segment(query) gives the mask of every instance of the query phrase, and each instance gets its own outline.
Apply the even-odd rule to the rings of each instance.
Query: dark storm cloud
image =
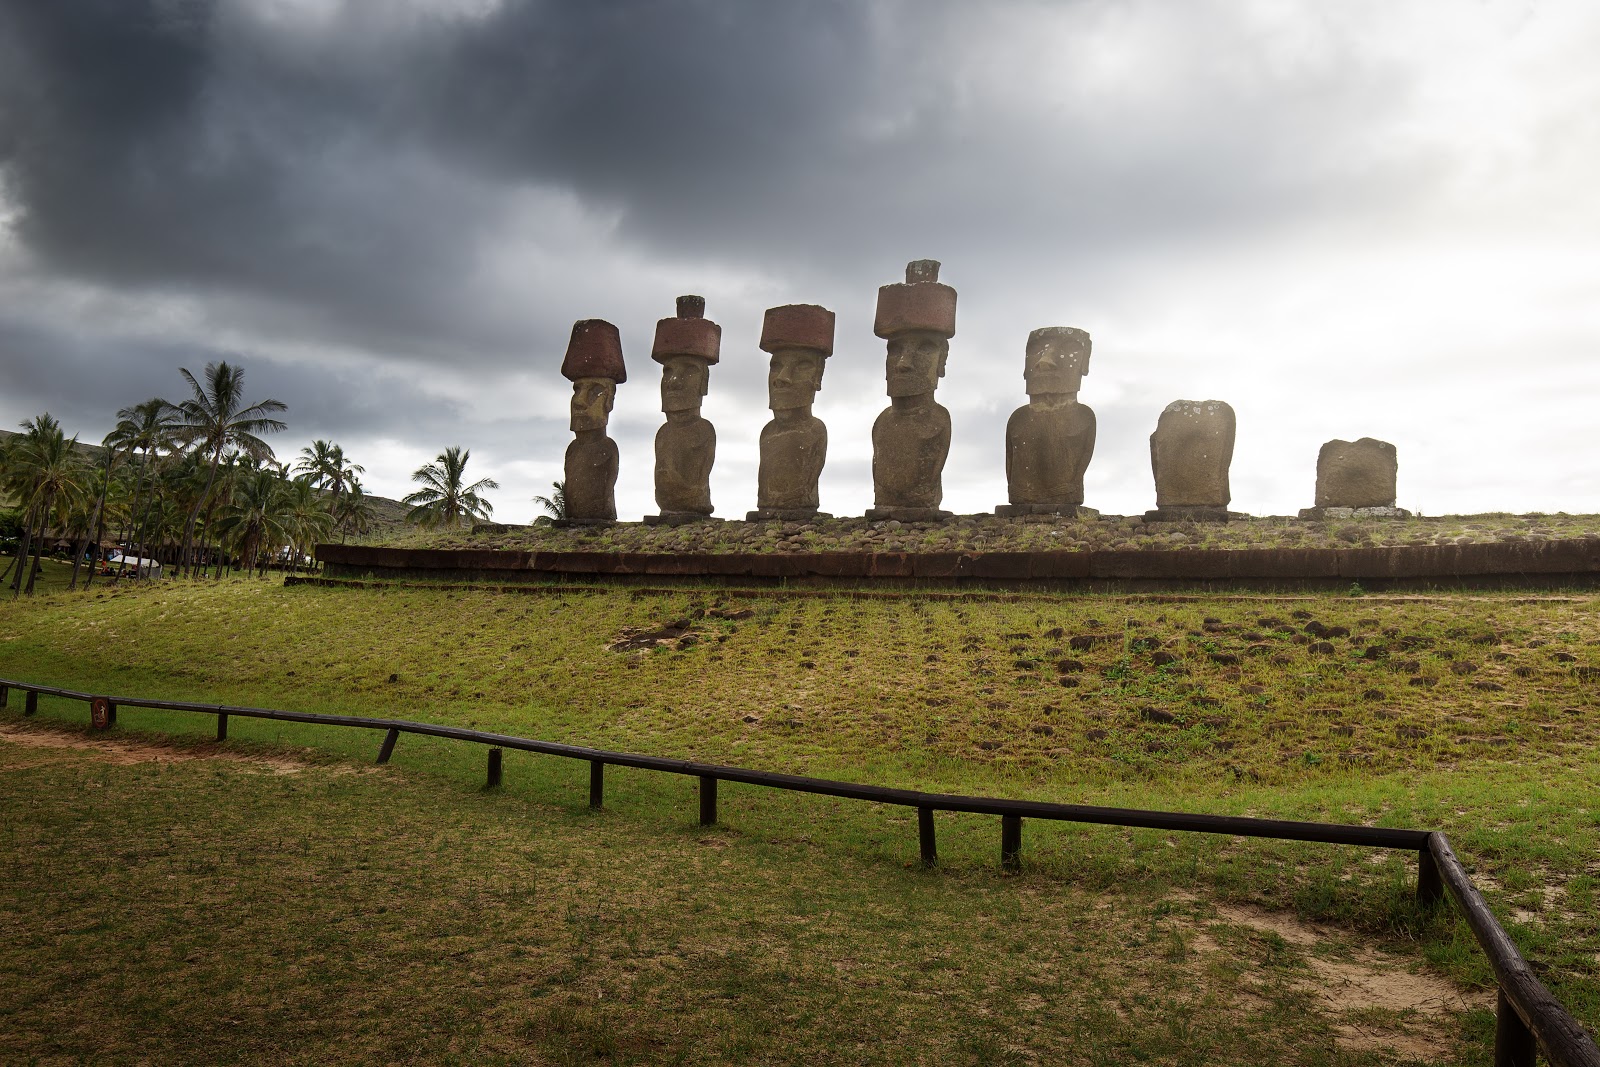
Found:
[[[617,399],[624,511],[648,511],[650,435],[659,422],[649,330],[679,292],[703,291],[726,343],[706,412],[719,424],[718,509],[748,507],[756,434],[765,418],[764,361],[754,345],[765,305],[817,301],[838,311],[837,350],[818,406],[835,442],[823,492],[865,497],[869,426],[882,398],[882,343],[871,335],[873,293],[913,257],[938,257],[961,294],[960,328],[942,391],[959,427],[948,480],[995,504],[1004,416],[1021,401],[1021,346],[1033,326],[1072,323],[1094,331],[1101,360],[1084,398],[1102,406],[1102,448],[1089,477],[1149,478],[1143,439],[1163,403],[1179,395],[1291,395],[1281,376],[1316,372],[1297,349],[1353,312],[1419,304],[1389,292],[1358,293],[1364,240],[1387,239],[1429,216],[1440,233],[1470,230],[1471,211],[1438,213],[1465,176],[1505,172],[1459,166],[1484,139],[1463,136],[1464,93],[1490,76],[1537,119],[1550,91],[1515,97],[1533,68],[1482,69],[1519,46],[1510,29],[1467,33],[1460,59],[1402,11],[1284,11],[1226,0],[960,3],[956,0],[567,2],[528,0],[0,0],[0,307],[6,419],[75,406],[86,432],[103,433],[117,408],[176,386],[176,367],[237,358],[262,392],[289,401],[294,434],[402,444],[413,453],[457,442],[516,465],[542,489],[559,468],[567,384],[555,373],[573,319],[601,315],[619,324],[635,379]],[[1370,333],[1322,355],[1360,375],[1363,352],[1387,373],[1395,353],[1371,348]],[[1261,307],[1276,295],[1279,357],[1262,355]],[[1227,336],[1204,360],[1181,355],[1206,334]],[[58,378],[84,381],[67,397]]]
[[[10,396],[24,398],[26,411],[49,410],[71,431],[81,431],[86,441],[108,431],[118,410],[156,395],[176,403],[190,396],[178,368],[186,368],[203,382],[207,363],[228,362],[246,367],[245,392],[251,403],[270,397],[287,403],[293,437],[382,437],[401,432],[426,440],[452,439],[473,416],[465,406],[429,393],[426,381],[368,366],[308,368],[250,359],[247,353],[149,337],[88,335],[53,329],[13,317],[0,317],[0,360],[7,369],[4,386]]]
[[[1352,120],[1378,104],[1371,90],[1292,84],[1293,103],[1221,91],[1189,110],[1176,130],[1135,114],[1108,115],[1059,82],[1020,102],[987,95],[953,65],[962,33],[984,28],[962,4],[507,2],[484,17],[409,14],[406,5],[348,5],[311,30],[288,30],[242,5],[152,0],[6,4],[3,142],[21,237],[60,269],[134,285],[230,288],[283,302],[282,319],[318,335],[346,321],[372,342],[405,352],[448,342],[505,345],[476,324],[471,266],[518,185],[577,190],[595,210],[617,212],[620,238],[664,254],[811,274],[865,273],[935,245],[988,267],[993,260],[1105,258],[1113,249],[1271,218],[1308,198],[1386,178],[1364,155],[1337,166]],[[1059,63],[1070,70],[1102,30],[1088,17]]]

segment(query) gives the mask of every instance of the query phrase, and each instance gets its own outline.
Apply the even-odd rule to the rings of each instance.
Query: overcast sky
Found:
[[[757,436],[767,418],[762,310],[797,301],[835,309],[838,333],[816,409],[831,433],[822,508],[856,516],[872,503],[869,426],[884,405],[884,344],[870,332],[876,292],[915,258],[936,258],[959,295],[957,332],[938,398],[953,414],[944,506],[975,513],[1004,502],[1003,425],[1023,394],[1023,342],[1036,326],[1075,325],[1093,334],[1094,358],[1080,396],[1100,421],[1085,503],[1118,514],[1155,506],[1147,439],[1163,406],[1176,399],[1226,399],[1238,412],[1232,506],[1256,514],[1289,514],[1313,502],[1315,458],[1324,440],[1376,436],[1399,447],[1399,505],[1430,514],[1487,510],[1600,512],[1595,436],[1600,367],[1600,6],[1589,0],[1303,0],[1082,0],[1074,2],[639,0],[0,0],[0,426],[49,411],[87,441],[104,436],[119,409],[156,395],[181,399],[180,370],[224,359],[244,366],[248,399],[283,399],[290,428],[271,442],[286,459],[316,437],[339,442],[377,495],[404,496],[413,470],[451,444],[471,449],[470,475],[496,477],[495,518],[528,522],[563,466],[570,387],[558,371],[573,320],[599,316],[620,327],[629,371],[611,422],[623,463],[616,494],[622,519],[653,512],[652,437],[662,418],[650,337],[679,294],[702,293],[724,339],[703,412],[719,433],[712,499],[721,517],[755,507]]]

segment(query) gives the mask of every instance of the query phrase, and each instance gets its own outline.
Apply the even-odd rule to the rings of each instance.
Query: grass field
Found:
[[[51,881],[116,881],[120,898],[144,902],[116,924],[156,923],[147,882],[169,877],[191,908],[220,877],[285,929],[278,935],[210,931],[196,961],[156,961],[125,948],[133,933],[107,927],[115,965],[181,989],[224,956],[242,986],[270,971],[279,999],[375,998],[376,941],[277,974],[265,946],[298,961],[319,941],[272,887],[287,868],[320,917],[357,907],[367,890],[356,856],[388,870],[386,907],[413,917],[389,938],[416,957],[421,1014],[405,1021],[327,1023],[354,1062],[396,1059],[390,1035],[428,1033],[476,996],[505,1006],[504,1017],[425,1057],[563,1063],[603,1055],[640,1061],[891,1062],[1485,1062],[1487,968],[1460,924],[1412,909],[1409,856],[1342,848],[1027,823],[1021,877],[998,874],[996,820],[941,816],[939,872],[917,872],[915,819],[900,811],[724,786],[722,829],[697,830],[691,782],[631,772],[609,776],[606,814],[588,816],[582,765],[508,754],[506,789],[481,795],[482,750],[404,738],[388,770],[350,774],[375,752],[377,736],[235,720],[228,752],[287,754],[307,765],[288,776],[217,760],[125,765],[5,742],[5,851],[46,872],[0,889],[8,920],[25,919],[6,968],[55,968],[65,989],[81,960],[59,936],[94,910],[73,893],[52,901],[53,921],[34,914]],[[427,719],[607,747],[940,791],[1444,829],[1545,981],[1589,1027],[1600,1018],[1596,727],[1597,601],[1589,596],[886,599],[743,597],[731,593],[348,591],[245,580],[56,593],[0,606],[0,674],[108,692]],[[542,891],[513,910],[546,940],[589,938],[608,978],[528,995],[525,965],[479,966],[495,931],[458,916],[448,928],[471,963],[455,967],[428,929],[467,886],[500,887],[521,848]],[[706,924],[703,968],[649,968],[654,998],[616,999],[643,946],[700,936]],[[181,753],[209,753],[210,719],[128,711],[121,725],[178,735]],[[1440,985],[1425,997],[1338,1002],[1329,991],[1393,987],[1349,967]],[[97,837],[136,851],[157,840],[162,863],[127,863],[85,841]],[[279,1048],[312,1063],[329,1055],[310,1031]],[[584,891],[561,864],[602,863],[610,873]],[[45,701],[40,719],[83,720],[81,707]],[[233,1059],[274,1058],[242,1030]],[[156,1031],[177,1026],[171,1005],[149,1009]],[[107,1057],[144,1055],[130,1036]],[[719,1000],[706,989],[744,974]],[[23,729],[14,700],[0,722]],[[1235,1032],[1250,1054],[1222,1052]]]

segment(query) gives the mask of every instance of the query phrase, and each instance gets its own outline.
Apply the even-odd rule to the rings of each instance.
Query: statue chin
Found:
[[[578,432],[607,429],[609,419],[605,416],[582,415],[572,415],[569,428],[573,432]]]

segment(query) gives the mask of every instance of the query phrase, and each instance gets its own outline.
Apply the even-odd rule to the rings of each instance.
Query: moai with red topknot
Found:
[[[766,311],[759,348],[770,354],[768,381],[769,406],[775,416],[760,433],[757,510],[747,513],[747,521],[804,521],[827,516],[819,512],[819,478],[826,459],[827,433],[825,424],[811,413],[822,379],[826,360],[833,352],[835,313],[817,305],[800,304],[771,308]]]
[[[721,329],[718,324],[704,318],[704,297],[683,295],[677,299],[677,316],[658,321],[651,357],[662,364],[661,398],[666,420],[655,437],[655,498],[661,514],[644,516],[645,524],[674,525],[709,520],[713,510],[708,479],[715,459],[716,436],[713,425],[700,414],[702,400],[708,390],[710,367],[719,361]]]
[[[942,509],[942,471],[947,458],[951,437],[949,412],[933,399],[939,378],[944,375],[950,340],[955,331],[956,290],[938,281],[940,264],[932,259],[908,263],[905,283],[884,285],[879,290],[874,333],[887,341],[886,382],[891,406],[880,414],[872,429],[874,497],[875,506],[867,511],[868,520],[928,521],[949,518],[951,513]]]
[[[618,329],[606,320],[590,319],[575,322],[562,367],[562,374],[574,383],[570,427],[576,436],[565,453],[564,488],[566,511],[563,525],[601,525],[616,521],[614,492],[618,471],[618,448],[606,431],[617,385],[627,381]]]

